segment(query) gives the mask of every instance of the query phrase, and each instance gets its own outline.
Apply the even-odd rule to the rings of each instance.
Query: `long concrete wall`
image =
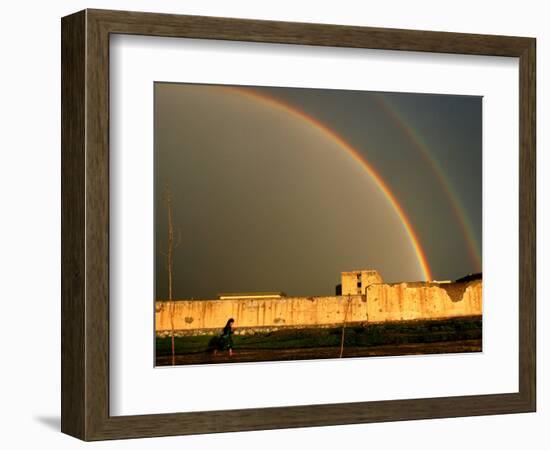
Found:
[[[442,284],[424,283],[375,284],[367,288],[367,299],[368,321],[373,323],[391,321],[446,318],[482,315],[482,280],[470,281],[472,282]]]
[[[170,302],[156,301],[156,332],[160,333],[171,330],[171,320],[173,317],[175,331],[187,331],[222,328],[228,319],[233,317],[238,328],[248,327],[252,328],[298,326],[322,326],[343,323],[344,319],[348,322],[381,322],[406,320],[446,318],[482,315],[482,284],[481,280],[467,282],[443,284],[424,283],[375,284],[368,287],[365,295],[314,297],[291,297],[267,299],[185,300]]]
[[[229,318],[234,318],[236,327],[257,327],[308,326],[318,326],[342,323],[347,313],[346,322],[361,322],[367,320],[367,304],[365,296],[358,295],[347,297],[336,296],[320,297],[290,297],[267,299],[196,300],[190,301],[156,302],[156,332],[171,330],[171,317],[173,312],[175,330],[189,330],[223,328]]]

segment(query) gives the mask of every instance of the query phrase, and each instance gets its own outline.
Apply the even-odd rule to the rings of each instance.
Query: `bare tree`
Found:
[[[171,326],[171,343],[172,365],[175,365],[175,329],[174,325],[175,307],[175,303],[173,300],[173,269],[174,251],[179,245],[181,241],[181,235],[178,229],[178,235],[175,241],[174,234],[173,217],[171,193],[167,185],[165,188],[164,199],[167,209],[168,236],[167,239],[167,250],[164,254],[166,258],[166,262],[168,278],[168,296],[169,314]]]
[[[347,303],[346,301],[342,327],[341,340],[340,353],[339,357],[342,358],[344,349],[345,331],[348,313],[351,303],[351,297],[348,293],[347,299]]]

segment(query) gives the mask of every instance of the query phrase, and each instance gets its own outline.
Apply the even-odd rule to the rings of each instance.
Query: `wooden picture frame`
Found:
[[[96,440],[316,426],[511,413],[535,411],[536,405],[536,286],[535,125],[535,38],[528,38],[344,26],[99,10],[86,10],[62,18],[62,404],[61,427],[63,432],[84,440]],[[110,34],[127,34],[274,43],[514,57],[519,57],[520,99],[519,103],[520,131],[519,149],[520,171],[519,212],[519,391],[515,393],[348,403],[130,416],[109,416],[109,38]]]

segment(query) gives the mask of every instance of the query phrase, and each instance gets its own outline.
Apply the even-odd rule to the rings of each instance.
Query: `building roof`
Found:
[[[374,273],[379,274],[378,270],[374,269],[356,269],[358,270],[346,271],[342,271],[341,274],[349,274],[368,273]]]
[[[218,299],[225,299],[246,298],[279,298],[286,297],[286,294],[283,292],[242,292],[238,293],[222,293],[218,294]]]

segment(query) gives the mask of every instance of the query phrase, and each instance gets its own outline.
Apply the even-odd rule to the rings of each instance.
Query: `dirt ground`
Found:
[[[225,363],[250,362],[318,359],[339,358],[340,347],[319,347],[317,348],[273,349],[235,349],[231,358],[226,351],[215,354],[208,352],[199,352],[182,355],[176,355],[175,365],[214,364]],[[481,339],[459,341],[390,345],[383,345],[367,347],[350,347],[344,349],[343,357],[371,357],[427,354],[450,353],[478,352],[482,351]],[[167,366],[172,365],[172,356],[158,356],[156,360],[156,366]]]

